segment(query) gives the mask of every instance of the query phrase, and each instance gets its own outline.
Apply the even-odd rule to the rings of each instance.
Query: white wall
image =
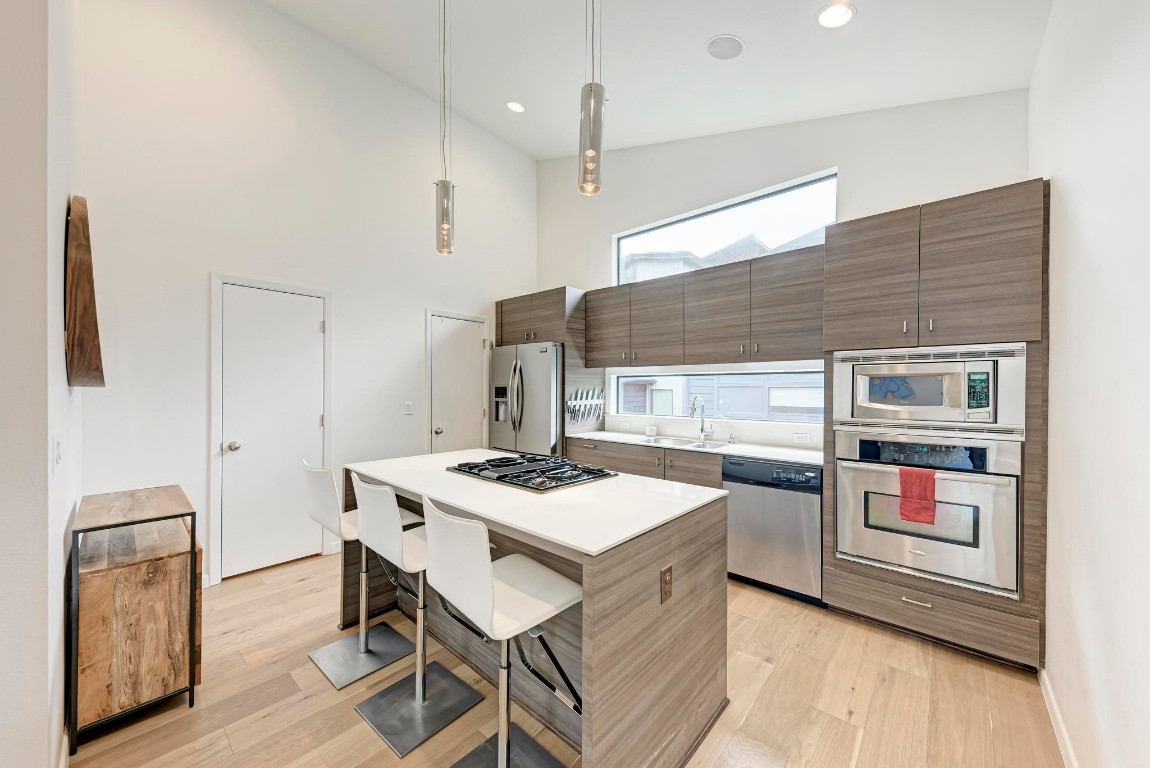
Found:
[[[0,639],[0,741],[6,766],[56,766],[62,752],[64,671],[64,577],[70,517],[77,499],[80,468],[80,397],[67,386],[64,363],[63,326],[64,223],[71,186],[73,159],[71,37],[74,0],[7,0],[0,29],[0,169],[0,261],[5,278],[0,283],[0,325],[3,329],[4,374],[0,377],[0,553],[6,585],[0,593],[0,613],[5,619]],[[53,435],[60,440],[60,464],[55,464],[50,446]]]
[[[1150,325],[1146,286],[1150,271],[1144,224],[1150,204],[1150,158],[1144,146],[1150,131],[1150,106],[1146,98],[1150,72],[1150,5],[1112,0],[1055,0],[1031,93],[1031,173],[1052,179],[1050,282],[1051,308],[1048,600],[1046,689],[1058,731],[1082,768],[1132,768],[1150,764],[1150,661],[1145,647],[1150,634],[1150,575],[1145,544],[1150,537],[1150,508],[1144,486],[1147,442],[1144,410],[1150,373],[1145,334]]]
[[[576,192],[574,158],[563,158],[539,163],[539,288],[566,284],[588,290],[613,284],[611,242],[612,235],[834,167],[838,167],[838,215],[842,221],[1027,179],[1027,92],[1010,92],[896,108],[607,152],[604,159],[604,191],[592,199]]]
[[[78,188],[89,197],[108,387],[87,397],[84,417],[85,493],[178,482],[201,513],[208,511],[209,434],[209,273],[213,271],[333,290],[334,413],[329,415],[335,442],[331,464],[425,452],[424,324],[426,307],[492,316],[496,299],[532,290],[536,284],[535,162],[465,121],[457,120],[454,133],[457,227],[456,256],[444,257],[434,253],[434,180],[438,178],[437,105],[254,0],[105,0],[83,4],[80,14]],[[402,416],[402,402],[414,401],[415,416]]]

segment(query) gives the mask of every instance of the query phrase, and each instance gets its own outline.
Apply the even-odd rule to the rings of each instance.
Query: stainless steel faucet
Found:
[[[706,442],[709,438],[713,436],[713,429],[708,429],[705,420],[705,399],[700,395],[695,395],[690,402],[689,411],[689,416],[694,417],[697,406],[699,411],[700,423],[700,428],[699,433],[701,441]]]

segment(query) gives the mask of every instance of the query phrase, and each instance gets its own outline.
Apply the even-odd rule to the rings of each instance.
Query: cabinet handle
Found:
[[[933,319],[932,317],[929,321],[929,331],[933,333]]]
[[[524,338],[525,340],[529,340],[530,338],[530,334],[529,332],[525,332],[524,334]]]
[[[673,459],[668,459],[667,462],[667,467],[673,469]]]
[[[655,460],[655,466],[660,466],[662,460],[660,457],[656,457]]]
[[[637,353],[633,352],[632,351],[631,356],[632,361],[637,360]]]
[[[597,447],[596,445],[588,444],[583,444],[582,448],[592,449],[596,449]]]
[[[756,343],[753,346],[753,352],[757,354],[758,352],[759,354],[759,345],[760,344]]]
[[[904,596],[900,598],[904,602],[928,609],[932,609],[933,608],[932,604],[911,599]]]
[[[740,344],[740,350],[739,355],[745,354],[745,346],[744,344]]]
[[[908,324],[906,320],[904,320],[902,324],[902,331],[905,335],[908,331]]]
[[[532,331],[531,334],[531,338],[533,341],[536,337],[536,332]]]
[[[622,354],[622,358],[625,362],[628,358],[628,354],[627,352],[623,352]]]

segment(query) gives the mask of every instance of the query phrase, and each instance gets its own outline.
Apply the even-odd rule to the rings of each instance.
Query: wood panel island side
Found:
[[[583,768],[674,768],[685,764],[728,702],[726,668],[727,492],[629,474],[541,494],[448,472],[447,467],[506,454],[480,449],[353,464],[345,467],[345,509],[356,508],[351,472],[370,482],[393,486],[403,506],[420,513],[424,494],[447,513],[482,520],[490,529],[494,559],[522,552],[583,585],[583,601],[542,625],[550,644],[584,700],[581,718],[513,659],[512,698],[581,752]],[[493,683],[496,679],[498,644],[485,644],[445,614],[432,586],[428,586],[428,632]],[[358,624],[359,542],[344,543],[341,591],[341,628]],[[414,602],[391,585],[373,554],[369,610],[372,618],[397,606],[411,617]],[[530,664],[558,679],[537,642],[523,638]],[[672,597],[662,602],[662,570],[672,567]]]

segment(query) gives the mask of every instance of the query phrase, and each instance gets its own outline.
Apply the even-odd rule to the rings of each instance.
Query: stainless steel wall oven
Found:
[[[1018,584],[1019,490],[1022,444],[1015,440],[980,439],[963,436],[908,435],[885,431],[837,431],[835,438],[836,461],[837,557],[1016,598]],[[900,514],[900,470],[903,466],[934,471],[934,519],[932,523],[909,521]]]

